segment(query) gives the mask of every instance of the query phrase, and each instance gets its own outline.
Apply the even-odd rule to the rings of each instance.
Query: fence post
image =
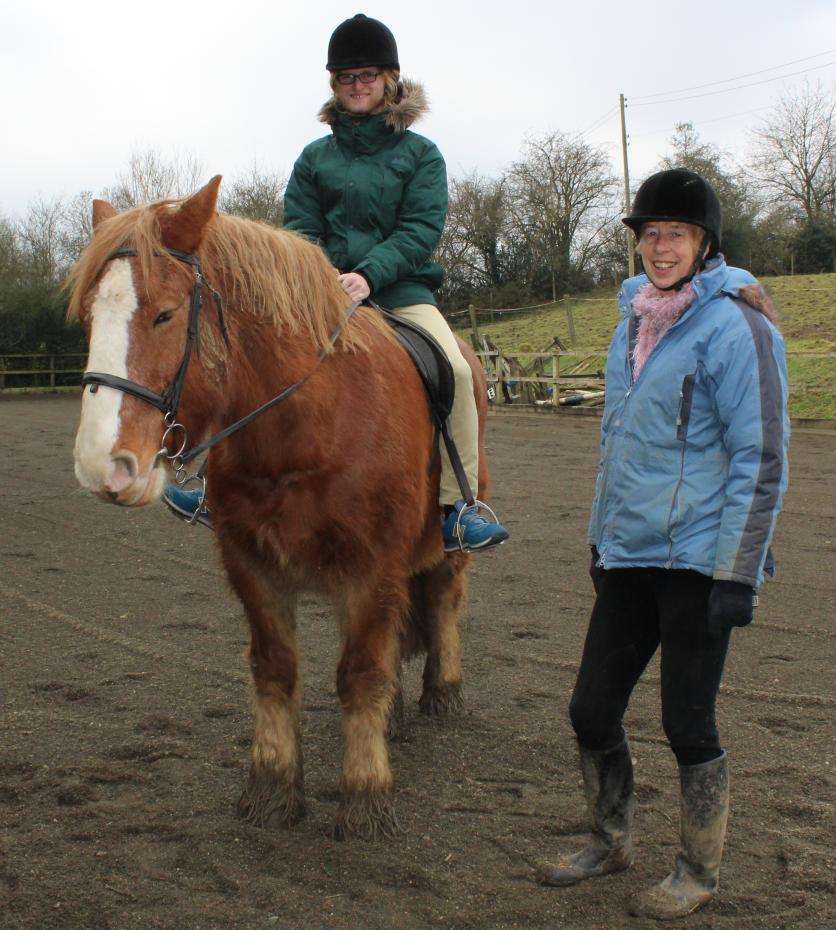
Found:
[[[560,353],[556,351],[553,355],[553,389],[552,402],[553,406],[559,406],[559,399],[560,359]]]
[[[468,309],[471,325],[471,340],[477,351],[483,349],[483,344],[478,329],[476,310],[473,304],[469,304]]]
[[[495,402],[499,404],[506,404],[503,367],[503,360],[501,352],[497,347],[495,361],[496,391]]]
[[[55,356],[50,354],[49,359],[49,383],[50,389],[54,391],[55,387]]]
[[[576,345],[576,337],[572,307],[567,303],[565,310],[566,314],[569,338],[571,345]]]

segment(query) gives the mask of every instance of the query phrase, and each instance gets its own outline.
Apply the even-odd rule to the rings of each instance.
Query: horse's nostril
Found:
[[[131,453],[123,453],[113,457],[110,463],[109,475],[105,483],[107,491],[117,493],[125,491],[135,480],[139,471],[137,458]]]
[[[132,479],[136,477],[137,467],[137,463],[135,458],[131,456],[117,456],[114,460],[114,465],[118,468],[124,468],[127,473],[128,477]]]

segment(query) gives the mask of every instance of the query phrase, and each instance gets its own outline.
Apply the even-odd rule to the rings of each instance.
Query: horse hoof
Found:
[[[404,833],[398,822],[390,792],[380,792],[364,791],[349,795],[343,795],[332,833],[334,839],[341,841],[352,837],[367,841],[374,841],[393,838]]]
[[[249,780],[237,804],[237,815],[244,821],[263,828],[286,828],[294,825],[304,818],[306,811],[304,792],[301,784],[285,782],[272,774],[264,773],[251,773]]]
[[[461,686],[457,684],[425,689],[419,701],[419,708],[422,713],[435,716],[441,716],[459,714],[463,708],[463,699],[461,693]]]

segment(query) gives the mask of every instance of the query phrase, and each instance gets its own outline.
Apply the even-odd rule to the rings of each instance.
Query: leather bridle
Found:
[[[118,390],[144,401],[162,412],[165,426],[155,465],[163,457],[169,460],[175,472],[175,479],[181,486],[193,480],[201,480],[203,487],[200,510],[205,498],[205,460],[196,474],[188,476],[185,471],[186,465],[207,450],[251,422],[267,410],[284,400],[301,387],[313,373],[313,370],[258,408],[206,440],[187,450],[188,440],[185,428],[176,418],[192,353],[200,351],[200,313],[202,306],[204,284],[209,290],[215,300],[221,332],[228,347],[229,339],[221,295],[204,279],[198,256],[166,247],[163,252],[155,252],[156,257],[166,254],[192,267],[194,274],[194,283],[191,292],[186,341],[182,358],[172,381],[162,393],[158,394],[137,382],[108,373],[88,371],[82,376],[81,383],[83,387],[90,385],[91,393],[95,393],[100,385]],[[345,320],[339,325],[320,354],[315,367],[326,357],[360,303],[356,301],[347,308]],[[136,249],[122,248],[110,254],[106,261],[124,257],[137,257]],[[178,430],[182,432],[182,441],[176,452],[169,449],[167,442]]]
[[[161,395],[136,382],[107,373],[87,371],[82,377],[82,386],[91,385],[91,393],[95,393],[99,385],[107,386],[131,395],[159,409],[168,421],[174,422],[181,398],[192,350],[199,352],[199,325],[204,283],[210,289],[216,304],[220,329],[228,345],[228,333],[225,320],[223,302],[220,294],[205,281],[198,256],[167,248],[164,253],[154,252],[157,256],[166,254],[190,266],[194,273],[194,282],[191,293],[186,342],[182,359],[173,380]],[[125,257],[136,257],[136,250],[129,248],[121,248],[108,255],[107,261]]]

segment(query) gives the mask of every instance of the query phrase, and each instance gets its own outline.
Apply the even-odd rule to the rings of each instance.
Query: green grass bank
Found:
[[[763,277],[761,282],[773,298],[779,314],[779,324],[786,341],[790,387],[790,413],[791,417],[836,420],[836,274]],[[480,333],[487,335],[504,353],[547,351],[557,336],[568,348],[579,348],[579,356],[590,354],[585,350],[600,351],[602,360],[618,318],[616,303],[617,287],[610,287],[563,299],[554,304],[531,310],[515,311],[478,310],[477,317]],[[467,314],[452,317],[452,322],[461,335],[469,336],[470,326]],[[574,343],[569,336],[574,328]]]

